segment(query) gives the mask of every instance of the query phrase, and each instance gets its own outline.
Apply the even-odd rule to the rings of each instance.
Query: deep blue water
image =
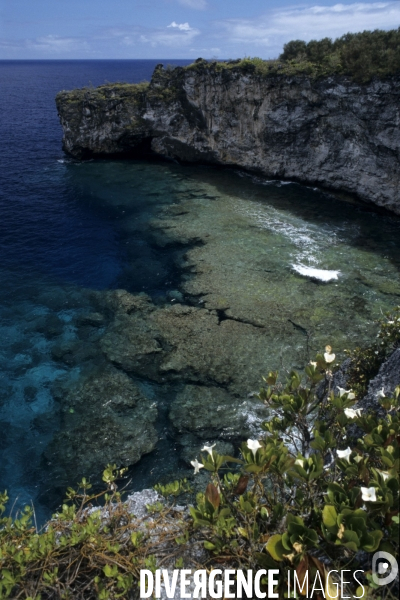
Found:
[[[124,285],[134,291],[146,291],[156,296],[173,275],[166,259],[149,245],[143,227],[138,226],[128,240],[120,226],[122,217],[130,216],[141,224],[157,209],[148,202],[146,165],[137,164],[137,181],[134,201],[128,209],[115,195],[125,199],[132,196],[132,176],[127,174],[125,162],[75,163],[66,159],[61,148],[62,132],[55,106],[55,95],[61,90],[116,81],[138,82],[150,78],[157,61],[137,60],[129,61],[0,61],[0,297],[0,490],[7,488],[12,499],[19,497],[18,504],[35,500],[40,519],[40,502],[45,505],[46,476],[41,472],[41,453],[57,424],[50,419],[52,404],[51,384],[60,376],[68,376],[71,381],[79,377],[79,367],[69,368],[54,361],[51,354],[55,344],[75,339],[74,320],[79,313],[93,309],[88,291],[114,288]],[[186,64],[191,61],[165,61],[171,64]]]
[[[1,211],[0,232],[1,268],[9,271],[13,278],[17,273],[25,276],[32,271],[61,281],[99,288],[107,288],[114,284],[120,268],[120,250],[111,214],[97,210],[85,197],[85,190],[77,189],[60,161],[64,158],[61,148],[62,133],[53,99],[60,90],[117,81],[139,82],[150,78],[157,61],[149,60],[131,61],[0,61],[0,166],[0,203]],[[186,64],[184,62],[164,61],[173,64]]]

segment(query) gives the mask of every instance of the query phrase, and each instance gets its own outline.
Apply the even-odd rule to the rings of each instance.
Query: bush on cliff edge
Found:
[[[396,582],[382,587],[377,584],[370,569],[371,556],[379,549],[399,557],[399,410],[400,386],[387,397],[383,388],[376,400],[382,414],[357,407],[355,391],[334,386],[335,355],[329,346],[300,372],[293,371],[280,383],[277,372],[269,373],[258,396],[266,408],[266,420],[261,424],[265,434],[242,444],[239,458],[218,455],[210,445],[203,448],[203,454],[192,462],[196,474],[202,469],[209,472],[210,482],[203,493],[198,494],[196,505],[176,517],[171,506],[162,501],[147,507],[148,517],[136,518],[121,499],[116,482],[121,473],[114,465],[104,471],[105,493],[91,495],[89,482],[83,479],[77,492],[70,488],[62,508],[40,533],[32,525],[34,512],[28,507],[15,518],[3,516],[0,520],[0,598],[102,600],[138,597],[138,576],[141,568],[153,570],[166,564],[182,567],[189,548],[198,543],[208,552],[201,565],[210,570],[214,565],[257,570],[262,568],[279,570],[279,597],[286,597],[288,571],[296,572],[299,581],[312,599],[336,597],[336,582],[326,574],[333,569],[364,570],[358,590],[350,586],[347,595],[355,593],[358,597],[379,599],[396,597]],[[398,310],[382,322],[380,343],[387,353],[400,343],[400,318]],[[156,487],[166,498],[188,490],[184,481]],[[4,515],[7,494],[0,496],[0,512]],[[319,589],[310,589],[317,579],[320,583]],[[101,496],[104,503],[96,507]],[[357,360],[363,362],[360,350]]]

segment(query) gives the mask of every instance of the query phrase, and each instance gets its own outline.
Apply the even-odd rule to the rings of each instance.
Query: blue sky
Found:
[[[281,51],[284,43],[292,39],[319,39],[326,36],[337,37],[345,33],[377,28],[388,29],[400,27],[400,0],[378,2],[365,0],[360,2],[319,0],[308,2],[265,0],[36,0],[0,0],[0,59],[19,59],[184,58],[233,58],[246,56],[259,56],[263,58],[276,58]]]

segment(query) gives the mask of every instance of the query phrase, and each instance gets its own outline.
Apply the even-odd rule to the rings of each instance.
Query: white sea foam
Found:
[[[293,264],[293,269],[300,274],[311,278],[326,282],[333,280],[337,280],[341,271],[319,269],[298,264]]]
[[[288,264],[301,275],[322,281],[337,280],[340,272],[324,268],[333,246],[338,246],[344,241],[343,232],[348,236],[348,228],[347,224],[335,225],[309,222],[287,212],[283,212],[274,207],[256,203],[249,204],[236,199],[234,205],[237,212],[249,218],[258,226],[285,237],[290,243],[289,250]],[[357,233],[357,228],[354,228],[353,234]]]
[[[300,220],[287,215],[283,215],[280,211],[270,206],[266,207],[260,204],[251,206],[247,203],[236,201],[235,206],[237,212],[244,215],[249,218],[260,227],[271,231],[287,238],[294,247],[293,259],[297,262],[307,262],[313,264],[319,263],[320,259],[327,247],[335,246],[340,240],[339,235],[331,228],[328,232],[322,226],[312,226]]]

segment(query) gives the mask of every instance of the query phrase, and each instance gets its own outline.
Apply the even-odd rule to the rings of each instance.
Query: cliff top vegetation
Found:
[[[307,43],[301,40],[293,40],[284,45],[283,51],[277,60],[264,60],[257,57],[238,60],[221,62],[215,61],[211,63],[200,59],[184,69],[190,70],[199,69],[203,65],[213,65],[216,70],[222,70],[227,69],[258,73],[263,76],[304,74],[314,77],[327,76],[336,74],[350,76],[358,83],[367,83],[374,77],[382,78],[400,73],[400,28],[388,31],[378,30],[356,33],[348,33],[337,39],[325,38],[321,40],[312,40]]]
[[[257,57],[246,57],[242,59],[222,61],[210,61],[200,58],[186,67],[168,67],[164,72],[160,64],[153,73],[152,81],[135,84],[121,82],[107,83],[98,87],[87,87],[70,92],[62,91],[57,96],[57,101],[72,103],[88,99],[101,101],[116,98],[123,98],[140,105],[148,97],[158,97],[163,100],[175,99],[179,86],[179,80],[183,72],[192,71],[199,72],[205,69],[220,72],[254,73],[263,77],[304,75],[315,78],[333,75],[341,75],[350,76],[356,83],[367,83],[375,77],[382,79],[400,73],[400,27],[389,31],[377,30],[358,33],[348,33],[337,39],[325,38],[308,42],[300,40],[293,40],[287,43],[278,59],[267,60]]]

